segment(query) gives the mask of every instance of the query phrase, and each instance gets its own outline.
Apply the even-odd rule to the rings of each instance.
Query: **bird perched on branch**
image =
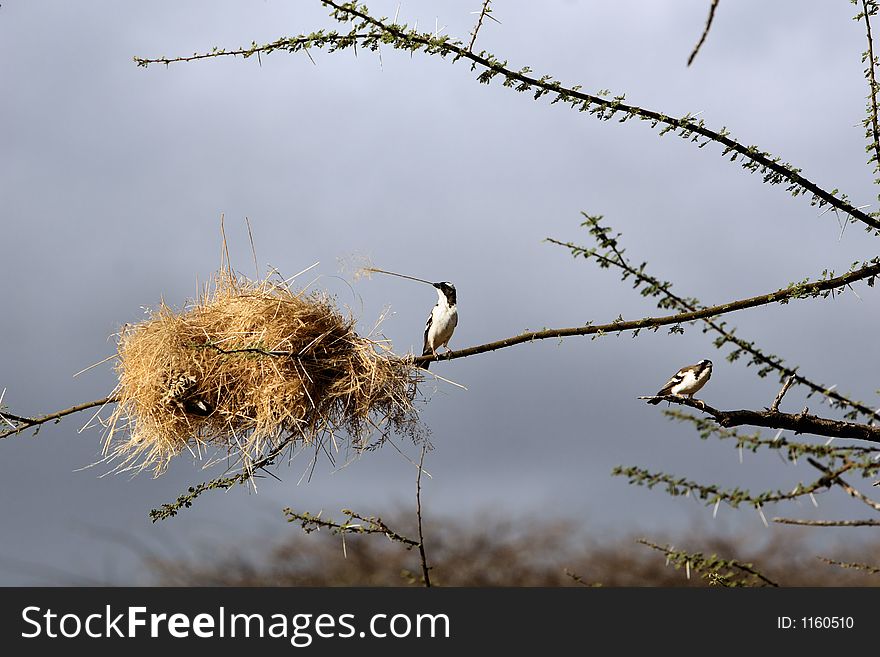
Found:
[[[372,267],[368,267],[361,270],[367,273],[378,273],[390,275],[423,283],[430,285],[436,289],[438,294],[438,301],[428,318],[425,330],[422,356],[436,356],[439,348],[444,345],[450,351],[448,345],[458,321],[455,286],[449,282],[443,282],[433,283],[424,279]],[[426,370],[430,367],[428,361],[420,366]]]
[[[458,323],[458,317],[456,297],[456,290],[453,284],[449,282],[431,283],[436,288],[438,295],[438,300],[427,320],[424,336],[423,356],[437,355],[437,349],[444,345],[450,351],[448,344]],[[425,369],[429,369],[429,361],[421,365]]]
[[[712,362],[706,358],[695,364],[686,366],[674,374],[656,394],[655,397],[672,396],[686,396],[692,399],[694,394],[704,386],[711,376],[712,370]],[[648,404],[659,404],[662,399],[649,399]]]

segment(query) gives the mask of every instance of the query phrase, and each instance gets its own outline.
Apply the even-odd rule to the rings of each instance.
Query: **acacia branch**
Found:
[[[855,464],[847,463],[832,472],[807,485],[800,483],[791,491],[771,490],[757,494],[738,488],[724,489],[714,484],[704,484],[661,472],[654,472],[635,466],[626,467],[618,466],[612,470],[612,476],[624,476],[628,478],[628,484],[645,486],[650,489],[661,484],[668,494],[674,496],[688,496],[692,493],[698,498],[705,501],[707,505],[718,504],[723,501],[731,507],[736,508],[742,504],[748,504],[761,511],[763,505],[791,500],[823,490],[827,490],[832,484],[832,479],[852,469]]]
[[[163,504],[158,508],[152,509],[148,514],[153,523],[165,519],[176,516],[181,509],[191,507],[194,500],[206,491],[216,489],[225,490],[247,482],[256,477],[258,472],[267,468],[274,464],[275,460],[292,442],[294,436],[289,436],[283,440],[263,457],[256,461],[247,468],[236,474],[227,477],[223,476],[189,487],[187,493],[181,495],[173,502]]]
[[[877,84],[875,72],[876,61],[873,50],[873,42],[870,21],[870,16],[875,15],[877,11],[876,3],[862,0],[863,14],[866,29],[867,45],[868,49],[865,54],[868,62],[865,72],[869,85],[869,115],[868,122],[871,128],[868,132],[871,142],[869,148],[873,146],[874,154],[871,159],[875,161],[875,170],[880,170],[880,127],[878,123]]]
[[[880,567],[870,565],[861,563],[843,562],[819,556],[818,559],[830,565],[837,566],[846,569],[851,569],[863,571],[869,574],[880,574]]]
[[[402,535],[391,529],[378,517],[365,517],[351,510],[343,509],[343,513],[349,516],[349,522],[339,523],[332,520],[328,520],[307,512],[301,513],[296,512],[289,508],[285,508],[283,512],[287,517],[287,522],[300,522],[302,529],[308,533],[324,528],[338,534],[381,534],[387,536],[390,540],[404,544],[408,549],[419,546],[419,542]],[[350,522],[353,520],[361,521],[357,523]]]
[[[814,459],[808,457],[807,461],[814,467],[825,473],[832,478],[833,483],[840,486],[847,494],[861,501],[871,508],[876,511],[880,511],[880,504],[869,498],[856,489],[838,476],[834,476],[830,469]]]
[[[568,248],[573,255],[596,259],[601,267],[615,266],[624,272],[624,280],[632,275],[638,285],[646,286],[640,291],[645,296],[662,296],[657,306],[663,308],[671,307],[689,311],[697,310],[702,307],[696,299],[683,297],[671,291],[671,283],[662,281],[644,272],[645,262],[637,268],[623,256],[623,250],[618,248],[617,241],[619,234],[614,238],[608,236],[609,228],[600,225],[601,217],[590,216],[582,213],[587,220],[582,224],[590,227],[590,231],[602,248],[608,248],[613,257],[598,252],[594,249],[586,249],[570,242],[564,242],[551,238],[545,238],[548,242]],[[842,406],[872,418],[880,417],[877,411],[863,403],[852,399],[821,383],[809,379],[798,372],[798,368],[786,366],[781,358],[772,354],[766,354],[753,343],[734,334],[734,330],[726,330],[724,322],[718,322],[711,318],[702,319],[706,326],[721,337],[715,341],[715,347],[720,348],[729,342],[738,348],[728,359],[742,352],[749,354],[753,363],[775,370],[783,377],[794,377],[795,383],[802,385]],[[869,279],[868,284],[872,285],[873,281]]]
[[[690,55],[687,62],[687,66],[690,66],[695,58],[706,39],[711,28],[717,6],[719,4],[719,0],[712,0],[707,20],[704,29],[700,38]]]
[[[777,583],[767,577],[754,568],[753,564],[740,562],[733,559],[724,559],[714,555],[707,557],[701,553],[690,553],[675,549],[671,546],[661,546],[645,539],[637,539],[637,542],[665,554],[667,560],[667,564],[671,562],[677,568],[685,566],[689,576],[691,567],[698,572],[702,572],[710,582],[727,586],[746,586],[751,582],[744,580],[736,579],[737,570],[743,576],[754,578],[771,587],[779,587]]]
[[[576,87],[565,87],[548,76],[537,78],[528,75],[524,72],[511,70],[502,62],[491,56],[487,57],[471,52],[460,45],[447,39],[432,38],[430,34],[420,34],[413,31],[406,32],[402,27],[377,20],[358,7],[357,2],[341,3],[330,0],[321,0],[322,4],[333,7],[336,11],[334,17],[346,15],[358,18],[396,40],[391,43],[392,47],[409,49],[415,44],[456,55],[456,59],[465,58],[491,72],[487,82],[495,75],[502,75],[507,80],[520,82],[528,87],[536,87],[545,93],[555,93],[558,100],[569,101],[573,98],[602,108],[662,124],[672,129],[682,128],[725,146],[725,153],[734,152],[776,175],[812,193],[814,197],[846,213],[876,230],[880,229],[879,221],[800,175],[799,171],[753,146],[748,147],[730,138],[725,130],[717,132],[705,127],[702,121],[694,123],[689,116],[678,118],[670,117],[659,112],[623,103],[621,99],[608,100],[599,96],[582,92]]]
[[[307,35],[301,35],[293,38],[285,37],[269,44],[259,45],[253,43],[250,47],[229,50],[216,48],[206,53],[196,53],[190,56],[162,57],[149,59],[136,56],[132,58],[138,66],[145,68],[151,64],[162,64],[166,66],[171,64],[223,57],[240,57],[247,59],[255,55],[268,54],[276,50],[281,50],[292,52],[302,50],[307,52],[308,47],[323,47],[329,45],[339,45],[343,47],[358,40],[368,39],[370,35],[366,34],[357,34],[343,35],[320,31]]]
[[[745,409],[724,411],[716,409],[699,400],[671,395],[668,396],[648,396],[638,398],[650,400],[657,399],[686,406],[697,409],[711,416],[721,426],[726,428],[746,425],[788,430],[796,434],[807,433],[821,436],[857,439],[880,444],[880,427],[871,425],[834,420],[808,414],[806,409],[798,415],[768,410],[758,411]]]
[[[418,545],[425,587],[432,587],[431,583],[424,544],[424,540],[421,507],[421,478],[425,454],[427,449],[427,444],[423,444],[420,459],[418,466],[416,499],[417,503],[417,515],[419,540]]]
[[[880,520],[869,519],[861,520],[817,520],[795,519],[778,517],[773,519],[773,522],[781,524],[822,527],[848,527],[871,526],[880,526]]]
[[[718,425],[711,416],[698,416],[675,409],[666,409],[662,413],[673,420],[692,423],[702,439],[706,439],[713,434],[720,440],[734,440],[738,449],[748,449],[755,453],[761,448],[775,450],[786,455],[787,460],[795,462],[801,456],[813,456],[829,459],[833,462],[840,460],[854,463],[854,469],[859,469],[864,477],[873,476],[880,466],[873,458],[879,453],[876,447],[849,444],[844,446],[791,441],[780,435],[772,438],[764,438],[759,430],[752,434],[740,434],[735,428],[727,429]]]
[[[785,303],[793,298],[814,296],[824,291],[837,289],[856,281],[877,276],[880,271],[880,263],[874,263],[840,276],[818,281],[793,285],[771,293],[666,316],[645,318],[628,321],[621,320],[606,324],[598,325],[589,324],[584,326],[527,332],[498,341],[468,348],[436,355],[418,356],[414,358],[414,363],[418,365],[433,361],[452,360],[542,339],[551,339],[583,335],[597,335],[634,330],[656,329],[662,326],[675,325],[726,314],[739,310],[777,303]]]
[[[333,8],[332,17],[342,23],[357,19],[363,22],[347,35],[319,32],[294,38],[283,38],[271,43],[237,51],[215,50],[209,53],[179,58],[134,58],[139,66],[239,54],[244,57],[279,50],[296,51],[314,47],[329,46],[331,51],[356,46],[359,42],[374,51],[382,44],[410,52],[422,49],[428,54],[453,55],[453,61],[464,59],[471,61],[472,69],[478,67],[484,69],[477,80],[487,84],[496,76],[504,77],[504,86],[521,91],[536,89],[535,98],[550,94],[555,96],[554,102],[563,101],[582,111],[589,111],[605,121],[619,113],[623,114],[623,120],[634,117],[667,127],[660,133],[679,130],[682,137],[697,141],[698,136],[710,141],[724,145],[723,156],[733,152],[732,160],[742,157],[747,162],[742,166],[750,171],[764,174],[764,182],[775,184],[787,181],[789,192],[796,196],[803,192],[812,193],[812,202],[820,207],[827,204],[880,232],[880,220],[855,207],[843,197],[836,196],[837,190],[828,192],[800,174],[800,170],[753,146],[746,146],[732,139],[725,128],[715,131],[707,128],[702,120],[696,122],[688,115],[678,118],[623,102],[623,96],[610,99],[580,91],[580,86],[565,87],[550,76],[532,77],[528,67],[515,71],[507,67],[507,63],[487,53],[474,54],[461,42],[428,33],[420,33],[403,25],[388,23],[374,18],[355,2],[339,3],[332,0],[321,0],[322,4]],[[372,27],[369,34],[358,33],[359,29]]]
[[[472,32],[470,41],[468,47],[468,51],[472,51],[478,34],[482,26],[484,18],[488,17],[498,23],[497,19],[491,16],[492,9],[490,8],[491,0],[483,0],[482,5],[477,22]]]
[[[14,428],[0,432],[0,439],[15,435],[32,427],[39,426],[51,421],[57,421],[69,415],[92,408],[102,406],[109,403],[114,403],[118,400],[112,395],[93,401],[84,403],[59,411],[42,416],[36,417],[27,417],[17,416],[5,413],[0,413],[4,417],[11,419],[18,425]]]

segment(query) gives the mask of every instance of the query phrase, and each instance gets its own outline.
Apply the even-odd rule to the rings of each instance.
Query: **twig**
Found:
[[[278,455],[293,441],[292,436],[284,440],[265,456],[251,464],[247,469],[230,477],[220,477],[190,487],[186,493],[180,496],[173,502],[164,504],[150,511],[149,516],[152,522],[176,516],[181,509],[191,507],[194,499],[209,490],[218,489],[224,490],[246,482],[255,477],[258,472],[273,464]]]
[[[672,419],[684,422],[691,422],[701,438],[705,439],[713,434],[720,440],[735,440],[738,450],[746,449],[755,452],[762,447],[777,451],[781,458],[784,453],[783,461],[796,463],[799,457],[808,455],[830,459],[835,463],[839,460],[854,463],[853,471],[860,471],[863,477],[874,476],[880,467],[880,463],[873,459],[878,453],[876,446],[862,446],[850,444],[837,446],[789,440],[783,437],[764,438],[759,430],[749,435],[737,432],[736,428],[728,429],[719,426],[711,416],[699,416],[676,409],[664,409],[663,414]]]
[[[773,522],[781,524],[797,525],[821,527],[848,527],[871,526],[880,526],[880,520],[871,519],[857,520],[817,520],[797,519],[774,517]]]
[[[479,15],[477,22],[472,32],[470,41],[467,50],[472,53],[478,33],[483,23],[484,18],[488,17],[493,20],[498,21],[491,16],[491,0],[484,0]]]
[[[582,213],[586,219],[583,225],[589,225],[592,233],[602,247],[610,249],[614,254],[614,258],[610,258],[591,249],[586,249],[572,243],[546,238],[548,242],[569,248],[573,255],[596,259],[603,266],[616,266],[624,272],[624,278],[631,276],[639,283],[645,285],[651,295],[662,297],[658,307],[671,307],[688,311],[696,310],[701,307],[696,299],[683,297],[674,293],[670,289],[671,284],[660,280],[644,272],[644,265],[637,267],[625,259],[617,246],[619,235],[612,239],[607,236],[608,228],[600,225],[601,217],[595,217]],[[753,362],[777,371],[783,376],[795,376],[795,382],[809,388],[812,392],[820,394],[836,403],[872,418],[880,418],[880,414],[875,409],[855,400],[850,399],[830,387],[807,378],[797,372],[797,367],[792,368],[785,365],[782,359],[772,354],[766,354],[756,347],[754,343],[735,334],[733,330],[727,330],[724,323],[710,318],[701,319],[706,326],[721,336],[715,343],[718,349],[727,343],[735,344],[739,351],[749,354]]]
[[[797,414],[792,414],[771,411],[737,410],[723,411],[712,407],[699,400],[671,395],[667,396],[643,396],[638,399],[652,400],[657,399],[671,403],[679,404],[699,410],[713,417],[720,426],[728,427],[747,425],[790,430],[797,434],[807,433],[829,437],[850,438],[880,443],[880,427],[871,425],[839,421],[808,414],[808,408]]]
[[[341,35],[333,33],[324,34],[319,32],[313,34],[281,39],[271,44],[229,50],[223,49],[214,49],[210,52],[177,57],[161,57],[152,59],[133,57],[134,62],[140,67],[145,67],[151,64],[162,64],[167,66],[174,63],[180,63],[222,57],[241,57],[245,59],[255,55],[268,54],[276,50],[296,51],[300,49],[304,50],[311,60],[311,56],[307,51],[308,46],[321,47],[325,45],[348,43],[353,39],[367,39],[369,34],[355,35]]]
[[[690,66],[697,55],[707,37],[711,27],[719,0],[712,0],[707,20],[704,29],[700,38],[690,55],[687,62],[687,66]]]
[[[826,473],[829,477],[833,477],[831,482],[838,485],[851,496],[861,501],[876,511],[880,511],[880,503],[870,499],[845,481],[841,479],[839,475],[833,475],[830,469],[825,466],[814,459],[808,457],[807,460],[812,466]]]
[[[875,170],[880,169],[880,126],[878,126],[878,114],[877,93],[878,87],[875,74],[875,60],[873,50],[873,42],[870,21],[870,16],[877,12],[875,3],[871,3],[873,11],[869,10],[867,0],[862,0],[863,16],[866,28],[868,65],[865,71],[870,86],[870,105],[869,118],[871,130],[872,144],[874,150]]]
[[[781,389],[774,400],[769,410],[772,412],[778,412],[779,406],[784,396],[788,390],[796,380],[796,376],[793,372],[788,378],[785,382]]]
[[[81,411],[111,403],[115,403],[117,401],[115,397],[111,395],[94,401],[84,403],[59,411],[42,416],[36,417],[26,417],[16,416],[3,412],[4,416],[20,423],[16,428],[6,430],[0,433],[0,439],[17,434],[30,428],[35,426],[39,426],[47,422],[60,420],[64,417]]]
[[[508,69],[505,62],[475,54],[448,40],[437,40],[426,34],[408,33],[395,26],[386,24],[362,11],[363,7],[350,3],[342,4],[333,0],[320,0],[324,4],[334,8],[337,14],[360,18],[363,22],[400,41],[400,45],[392,43],[395,47],[410,49],[413,43],[442,52],[452,53],[486,69],[489,73],[487,81],[494,75],[502,75],[507,80],[519,82],[529,87],[536,87],[547,93],[555,93],[562,101],[574,98],[618,113],[635,116],[666,125],[672,129],[683,128],[724,145],[729,150],[739,154],[810,192],[816,197],[876,229],[880,229],[880,221],[872,217],[806,179],[794,168],[783,164],[754,147],[747,147],[729,138],[725,131],[717,132],[710,130],[700,123],[693,123],[689,118],[676,119],[655,111],[623,103],[620,99],[608,100],[602,97],[585,93],[576,88],[564,87],[547,76],[536,78],[519,71]]]
[[[378,517],[365,517],[348,509],[342,509],[343,513],[349,516],[349,522],[343,523],[339,523],[332,520],[326,520],[317,515],[311,514],[307,512],[301,513],[296,512],[289,508],[285,508],[283,512],[287,517],[287,522],[299,522],[306,533],[310,533],[321,528],[326,528],[337,534],[383,534],[393,541],[405,544],[409,548],[418,547],[419,542],[402,535],[391,529]],[[360,520],[363,524],[350,522],[352,520]]]
[[[421,507],[421,487],[420,483],[423,467],[424,458],[427,448],[427,443],[422,446],[421,456],[418,467],[417,482],[417,492],[416,496],[419,542],[418,546],[419,550],[425,587],[432,587],[429,574],[429,568],[427,561],[424,544]]]
[[[320,1],[333,9],[332,18],[344,22],[359,18],[363,23],[348,35],[321,32],[290,38],[284,38],[235,53],[219,50],[188,58],[134,58],[139,66],[235,54],[246,56],[278,50],[297,51],[306,47],[330,46],[333,51],[353,46],[359,41],[378,46],[382,43],[411,52],[422,48],[429,54],[454,55],[453,60],[464,59],[484,69],[478,80],[487,83],[495,76],[503,76],[506,86],[522,91],[537,88],[536,97],[548,94],[555,95],[557,101],[564,101],[584,110],[592,107],[599,118],[608,119],[619,113],[627,117],[635,117],[666,126],[666,131],[681,130],[683,137],[692,138],[697,135],[725,146],[723,154],[734,153],[748,161],[743,166],[749,171],[765,173],[765,182],[772,184],[789,181],[788,189],[794,196],[806,191],[813,195],[813,201],[820,206],[827,204],[880,231],[880,221],[835,194],[820,187],[800,174],[800,170],[752,146],[746,146],[730,138],[727,130],[713,131],[700,122],[693,122],[689,116],[674,118],[659,112],[623,103],[621,97],[610,99],[585,93],[578,87],[565,87],[548,76],[538,78],[528,75],[528,68],[517,71],[507,68],[506,63],[491,55],[476,54],[467,50],[463,43],[386,23],[374,18],[354,3],[341,3],[330,0]],[[368,34],[358,34],[357,29],[370,26],[374,29]]]
[[[825,476],[807,485],[799,484],[790,492],[778,490],[764,492],[756,495],[747,490],[737,488],[725,490],[714,484],[704,484],[660,472],[656,473],[639,467],[615,467],[612,471],[612,476],[627,476],[630,484],[651,487],[661,485],[670,496],[678,496],[694,494],[697,499],[705,500],[707,506],[716,504],[720,500],[725,501],[730,507],[735,508],[742,504],[747,504],[758,508],[768,504],[791,500],[828,488],[832,478],[853,469],[854,463],[847,463],[832,473],[832,477]]]
[[[866,564],[847,562],[843,562],[820,556],[817,556],[818,559],[830,565],[838,566],[842,568],[863,571],[869,574],[880,574],[880,567],[873,566]]]
[[[586,581],[582,577],[575,573],[565,568],[563,572],[567,576],[577,583],[585,587],[595,588],[602,587],[601,583],[591,583]]]
[[[758,580],[771,587],[778,587],[778,584],[755,569],[753,564],[740,562],[733,559],[723,559],[713,555],[706,557],[701,553],[692,553],[676,550],[671,546],[661,546],[645,539],[637,539],[637,542],[665,554],[668,561],[679,567],[684,563],[689,568],[703,572],[708,576],[714,575],[717,579],[713,582],[728,586],[749,585],[748,580],[733,580],[736,570]],[[725,575],[724,571],[728,571]]]

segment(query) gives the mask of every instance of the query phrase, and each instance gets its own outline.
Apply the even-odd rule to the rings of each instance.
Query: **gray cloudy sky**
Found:
[[[219,216],[224,213],[234,263],[246,274],[254,272],[244,219],[252,221],[261,273],[270,265],[290,275],[318,261],[316,285],[333,293],[368,327],[389,306],[384,332],[400,353],[418,346],[434,290],[383,276],[354,282],[338,261],[364,255],[378,266],[457,284],[461,318],[452,347],[470,346],[534,329],[653,315],[656,309],[610,273],[541,241],[548,236],[588,243],[578,212],[602,213],[623,236],[629,255],[708,304],[749,296],[876,254],[876,241],[853,225],[839,238],[838,222],[723,159],[714,145],[701,150],[670,135],[661,139],[644,124],[605,122],[495,86],[479,85],[466,64],[384,50],[381,55],[344,53],[276,54],[257,60],[221,59],[140,70],[131,57],[182,54],[260,42],[334,25],[318,1],[80,2],[10,0],[0,6],[0,217],[4,247],[0,265],[0,388],[11,411],[34,415],[104,396],[115,384],[109,364],[72,379],[74,373],[114,352],[113,333],[162,299],[180,306],[219,265]],[[609,474],[614,465],[642,465],[728,486],[774,488],[814,478],[808,466],[783,465],[776,456],[746,454],[743,466],[731,446],[707,443],[634,397],[652,393],[680,366],[708,356],[716,361],[714,378],[701,396],[722,409],[769,405],[779,386],[738,364],[728,364],[696,326],[682,335],[652,334],[529,344],[433,367],[469,390],[439,384],[421,415],[433,433],[424,500],[427,515],[540,514],[567,519],[596,538],[697,527],[762,540],[769,535],[754,512],[710,508],[629,485]],[[684,65],[705,21],[708,2],[495,2],[501,24],[487,23],[478,42],[499,57],[593,91],[607,87],[636,104],[675,115],[700,111],[707,124],[782,156],[826,188],[841,187],[857,205],[875,201],[860,124],[866,91],[859,62],[865,39],[848,3],[721,2],[709,39],[691,69]],[[108,475],[100,468],[80,470],[100,456],[101,434],[80,415],[0,444],[0,585],[144,580],[133,544],[181,556],[213,545],[256,546],[292,530],[280,517],[283,506],[337,515],[341,506],[375,514],[412,504],[415,470],[390,446],[339,471],[321,461],[311,482],[298,484],[307,455],[263,481],[256,496],[243,488],[206,495],[177,518],[152,526],[146,513],[193,484],[221,474],[181,456],[164,477]],[[877,292],[862,285],[856,295],[738,313],[730,321],[814,378],[876,403]],[[479,1],[402,2],[401,19],[466,38]],[[838,517],[855,512],[840,493],[821,496],[821,508],[794,507],[793,516]],[[394,15],[397,2],[371,2],[375,15]],[[794,391],[785,406],[802,408],[802,395]]]

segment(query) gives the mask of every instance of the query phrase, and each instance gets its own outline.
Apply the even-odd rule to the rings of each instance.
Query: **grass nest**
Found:
[[[294,444],[317,445],[330,436],[338,450],[337,433],[358,449],[379,445],[392,431],[417,439],[421,430],[413,403],[420,372],[411,359],[395,356],[385,340],[359,336],[354,329],[354,319],[342,315],[328,295],[317,292],[296,292],[283,282],[249,280],[224,270],[216,275],[203,294],[178,313],[163,303],[143,322],[124,327],[119,336],[116,370],[120,379],[115,395],[118,404],[109,420],[104,453],[122,469],[152,469],[156,477],[163,472],[172,458],[186,450],[199,457],[211,450],[225,458],[234,457],[244,470]]]

